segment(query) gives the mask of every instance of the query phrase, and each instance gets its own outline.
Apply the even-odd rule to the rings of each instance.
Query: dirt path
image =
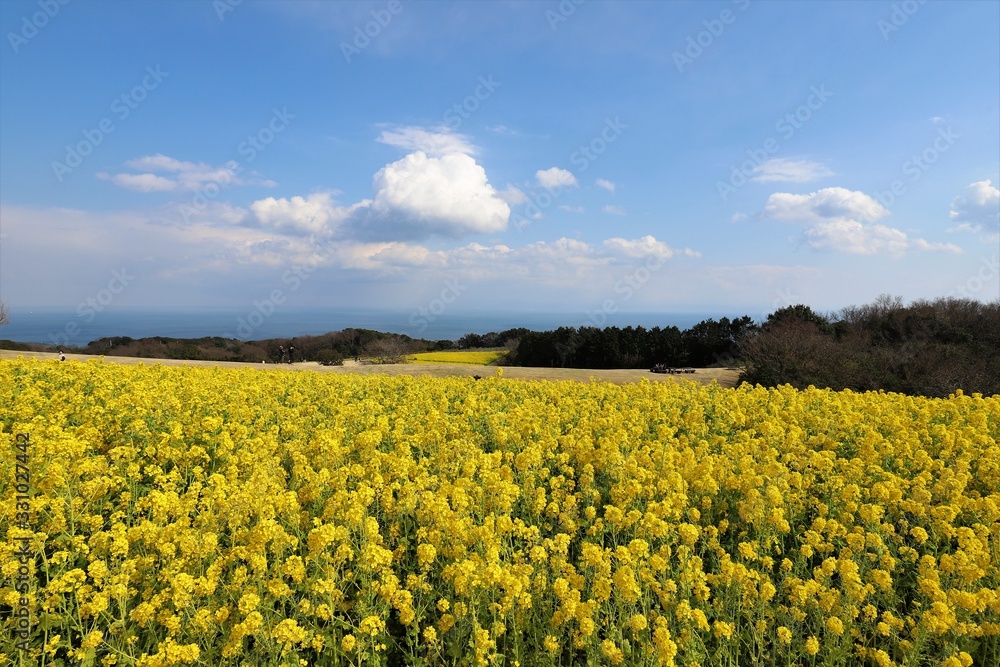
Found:
[[[376,365],[358,364],[352,360],[345,361],[345,366],[322,366],[314,361],[292,364],[256,364],[237,362],[198,361],[105,356],[104,362],[126,364],[212,366],[239,368],[251,367],[266,370],[302,370],[346,374],[373,375],[400,375],[445,377],[454,376],[472,377],[476,375],[487,377],[495,375],[499,367],[462,364],[422,363]],[[644,369],[619,369],[603,370],[515,367],[503,367],[503,377],[512,379],[560,381],[565,380],[584,382],[594,380],[620,384],[638,381],[643,378],[654,381],[692,380],[707,384],[716,379],[721,386],[730,387],[736,386],[739,371],[719,368],[696,369],[692,374],[675,375],[657,374]],[[58,355],[53,353],[0,350],[0,359],[15,359],[20,356],[54,360]],[[98,358],[90,355],[66,355],[68,361],[84,361]]]

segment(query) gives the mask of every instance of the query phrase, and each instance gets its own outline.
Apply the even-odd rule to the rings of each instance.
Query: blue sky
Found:
[[[797,302],[827,311],[892,293],[908,300],[952,295],[1000,299],[1000,2],[467,2],[362,2],[5,0],[0,7],[0,297],[15,311],[45,306],[72,309],[99,295],[111,307],[248,310],[273,299],[277,308],[352,307],[411,311],[431,307],[454,314],[492,309],[532,312],[725,312],[757,315]]]

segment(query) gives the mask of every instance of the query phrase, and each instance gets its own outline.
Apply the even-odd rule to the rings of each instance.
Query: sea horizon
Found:
[[[15,342],[82,347],[95,340],[110,337],[129,337],[134,339],[159,336],[177,338],[219,337],[252,340],[316,335],[353,328],[408,335],[418,339],[455,341],[467,334],[482,334],[522,327],[535,331],[544,331],[564,327],[642,326],[646,328],[674,326],[684,330],[708,318],[739,317],[746,313],[698,312],[655,313],[651,312],[587,312],[487,311],[435,314],[404,311],[332,308],[278,311],[266,316],[262,313],[210,308],[197,308],[180,311],[139,308],[120,308],[99,313],[87,312],[80,314],[72,309],[52,307],[36,307],[11,313],[10,323],[0,329],[0,338]]]

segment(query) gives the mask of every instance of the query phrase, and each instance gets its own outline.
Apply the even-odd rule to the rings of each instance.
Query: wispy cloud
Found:
[[[509,183],[505,189],[497,192],[497,196],[498,196],[509,205],[514,206],[523,204],[529,201],[528,196],[520,189]]]
[[[773,158],[755,167],[750,180],[757,182],[808,182],[835,175],[833,171],[820,163],[803,159],[783,158]]]
[[[994,241],[1000,229],[1000,189],[992,186],[991,180],[987,179],[982,181],[975,182],[966,187],[965,193],[954,198],[951,206],[950,217],[958,225],[949,231],[969,231],[989,234],[984,240]]]
[[[456,154],[475,155],[479,149],[473,144],[468,136],[454,132],[445,126],[429,129],[417,126],[406,126],[382,130],[376,141],[409,151],[421,151],[433,156]]]
[[[113,174],[101,172],[96,175],[99,179],[109,181],[120,187],[141,192],[189,192],[202,190],[210,185],[219,186],[249,185],[270,186],[277,185],[273,180],[262,178],[254,172],[243,174],[237,164],[232,162],[219,166],[183,161],[161,154],[156,154],[127,161],[125,166],[137,173],[124,172]]]
[[[502,124],[497,125],[486,128],[492,132],[504,136],[518,136],[521,134],[519,132]]]

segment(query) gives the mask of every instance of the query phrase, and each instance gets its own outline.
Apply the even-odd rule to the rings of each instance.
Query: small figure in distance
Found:
[[[293,345],[290,345],[288,349],[288,353],[289,357],[288,359],[288,363],[291,364],[294,362],[294,351],[295,349]]]
[[[61,361],[65,361],[66,359],[64,352],[60,349],[58,353],[60,362]]]
[[[279,359],[278,363],[283,363],[285,360],[285,354],[283,346],[279,346],[278,350],[279,352]]]

